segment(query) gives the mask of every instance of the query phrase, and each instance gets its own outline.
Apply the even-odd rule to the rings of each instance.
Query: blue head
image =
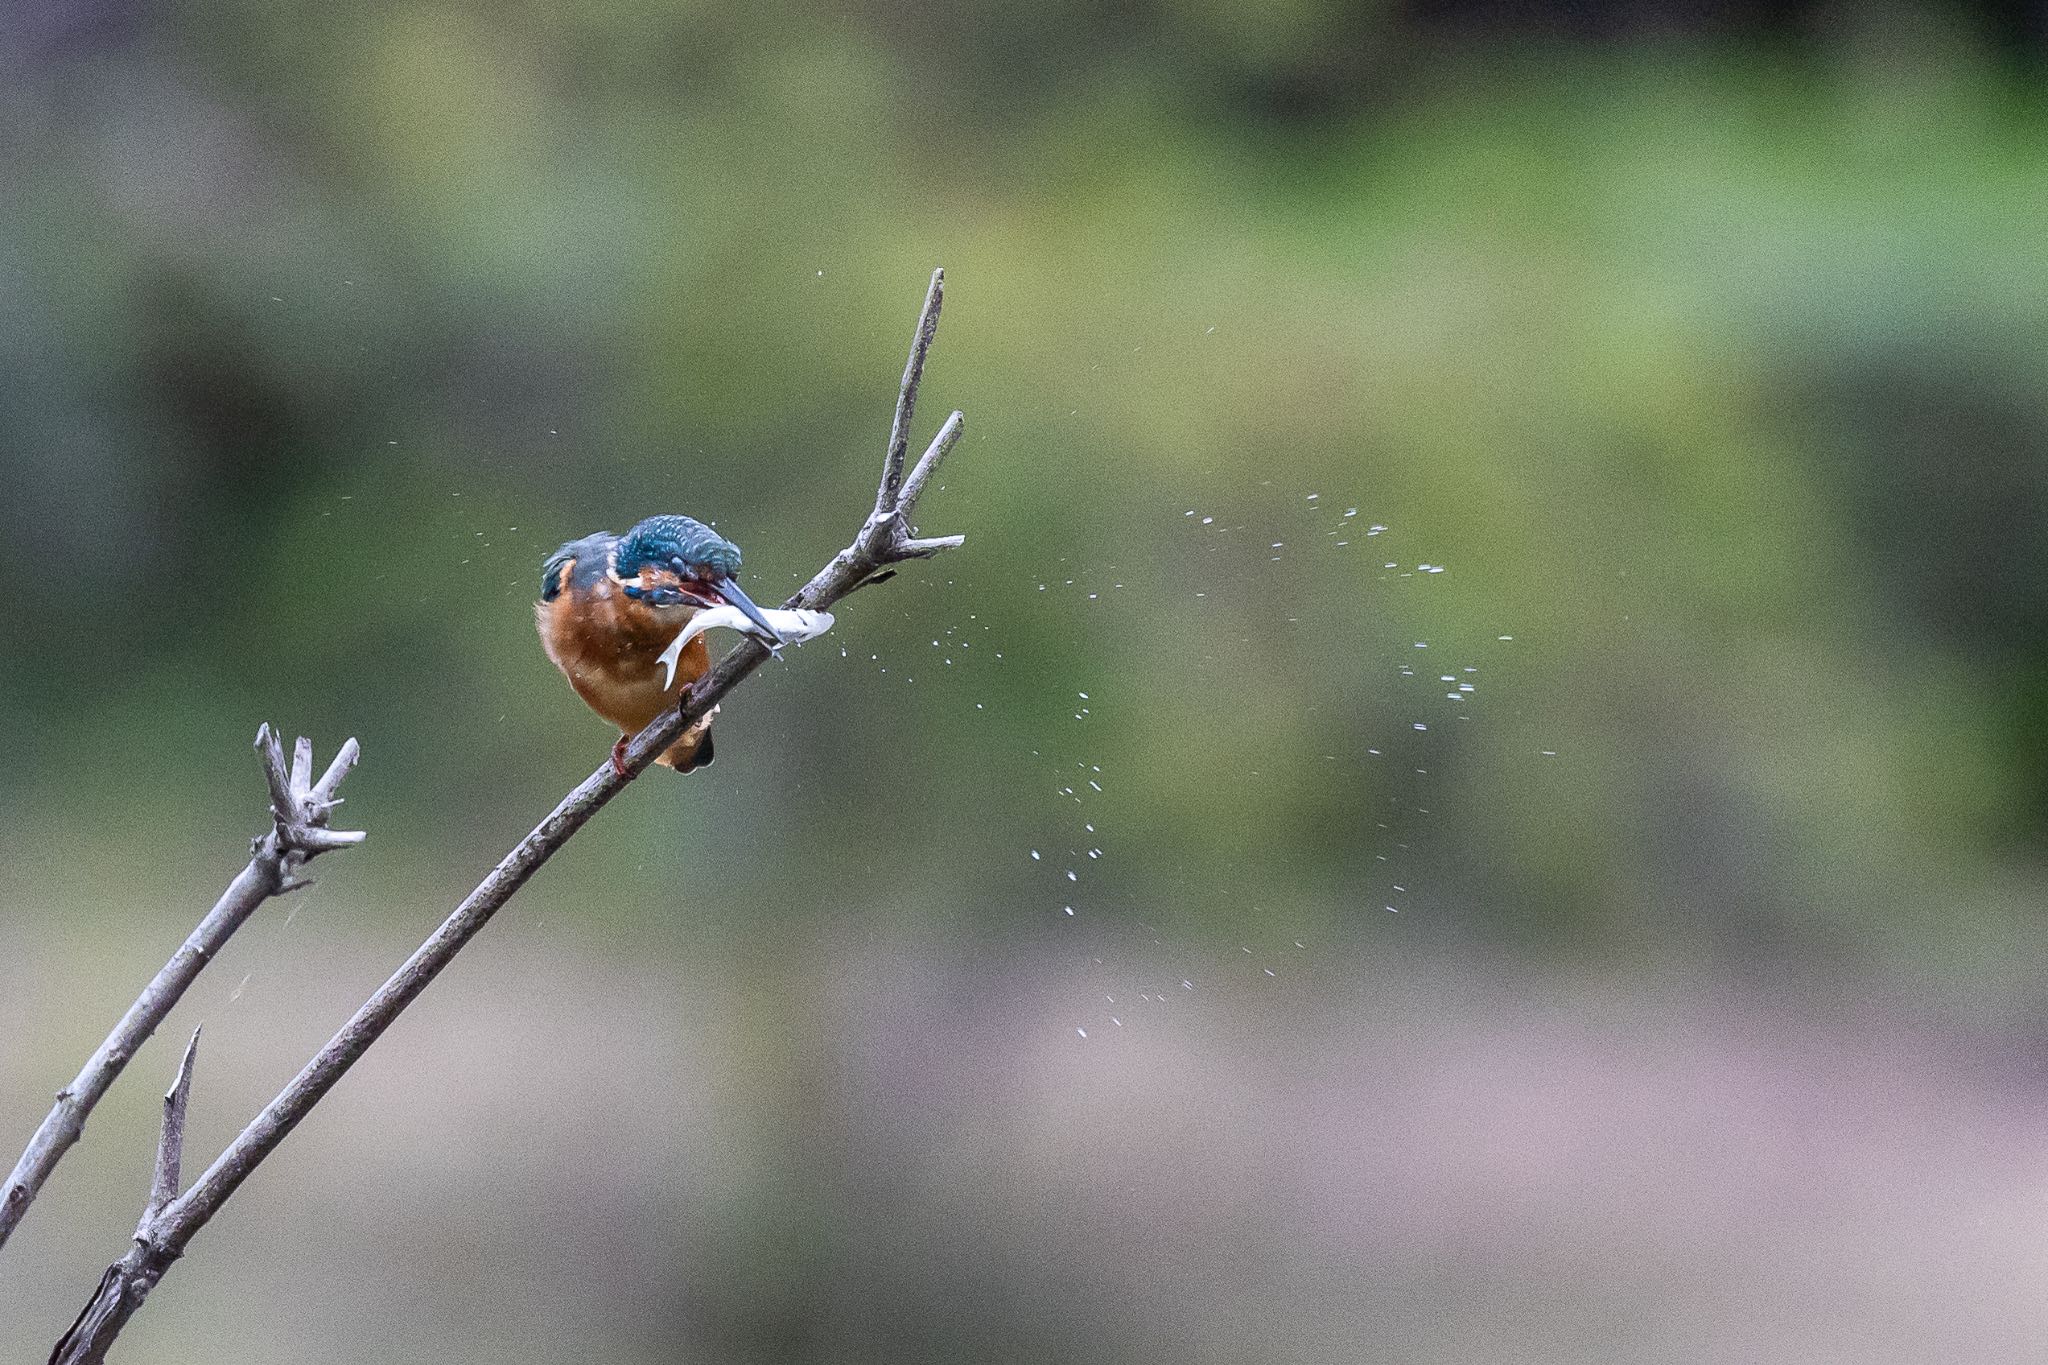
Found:
[[[618,542],[612,566],[620,578],[632,580],[650,568],[683,580],[673,589],[680,600],[705,605],[729,604],[739,609],[758,629],[772,648],[783,640],[734,579],[741,565],[740,548],[694,518],[678,515],[658,515],[639,522]],[[627,588],[636,597],[647,593]]]
[[[711,579],[716,576],[730,577],[738,572],[741,562],[740,548],[694,518],[678,515],[658,515],[639,522],[619,541],[614,567],[621,577],[633,578],[649,565],[662,569],[673,569],[687,578]]]

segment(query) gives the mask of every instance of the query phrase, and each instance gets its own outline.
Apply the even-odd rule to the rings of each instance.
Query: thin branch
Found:
[[[361,844],[367,836],[365,831],[339,831],[310,827],[302,827],[293,836],[294,846],[308,855]]]
[[[314,800],[327,808],[340,804],[342,799],[334,795],[341,781],[356,764],[360,756],[360,746],[354,738],[350,738],[343,744],[318,782],[314,784],[311,794]]]
[[[164,1096],[164,1110],[152,1187],[138,1231],[145,1229],[151,1220],[179,1194],[185,1122],[193,1076],[193,1068],[202,1029],[195,1028],[171,1087]]]
[[[71,1083],[57,1093],[56,1103],[37,1130],[0,1191],[0,1247],[4,1245],[58,1162],[80,1137],[87,1117],[144,1041],[148,1039],[206,965],[264,900],[307,884],[298,874],[305,861],[325,849],[362,841],[363,834],[327,830],[327,805],[314,806],[295,796],[277,737],[267,723],[257,733],[256,746],[271,795],[273,829],[253,843],[251,858],[206,916],[147,986]],[[352,738],[342,749],[352,759],[358,747]],[[336,786],[346,770],[328,771]]]
[[[626,746],[623,777],[608,760],[560,801],[495,867],[391,977],[379,988],[187,1190],[138,1228],[136,1248],[108,1269],[88,1306],[51,1356],[52,1365],[100,1361],[125,1322],[197,1232],[470,940],[543,864],[633,779],[770,656],[765,646],[747,636],[686,692],[677,706],[652,722]],[[915,541],[905,529],[925,479],[901,484],[902,464],[924,362],[936,329],[944,271],[934,272],[899,394],[890,448],[874,509],[853,540],[786,603],[821,611],[870,581],[880,569],[963,542],[960,535]],[[945,452],[937,439],[919,467],[935,466]],[[957,440],[958,418],[948,423]]]
[[[920,538],[908,538],[898,543],[904,558],[921,558],[930,557],[946,549],[956,548],[964,544],[965,537],[960,534],[940,537]]]
[[[900,502],[906,507],[914,507],[922,496],[926,483],[935,474],[964,431],[964,414],[956,410],[947,419],[903,485]]]
[[[300,735],[295,741],[290,778],[290,788],[294,798],[301,800],[309,793],[312,780],[312,747],[310,739]]]
[[[281,826],[293,820],[297,815],[298,805],[286,767],[279,736],[266,723],[259,729],[256,744],[270,793],[273,820]]]
[[[940,268],[933,271],[900,385],[874,511],[877,518],[894,514],[899,505],[901,484],[916,401],[928,353],[934,339],[943,301],[944,271]]]

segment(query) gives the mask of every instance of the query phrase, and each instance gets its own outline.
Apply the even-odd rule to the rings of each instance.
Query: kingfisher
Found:
[[[785,639],[735,581],[742,560],[739,547],[694,518],[661,514],[640,521],[622,537],[603,531],[563,545],[544,561],[536,620],[545,651],[585,704],[623,732],[610,753],[614,770],[625,777],[624,750],[631,737],[673,704],[710,668],[709,650],[701,633],[688,640],[678,654],[671,646],[701,609],[731,607],[772,650]],[[714,756],[708,713],[655,760],[682,773],[710,764]]]

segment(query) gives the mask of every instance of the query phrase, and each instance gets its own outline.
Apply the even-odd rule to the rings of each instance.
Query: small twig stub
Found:
[[[157,1157],[151,1191],[138,1236],[146,1230],[150,1221],[177,1196],[180,1190],[180,1174],[185,1124],[193,1077],[193,1069],[201,1030],[195,1027],[171,1087],[164,1096],[164,1108]]]

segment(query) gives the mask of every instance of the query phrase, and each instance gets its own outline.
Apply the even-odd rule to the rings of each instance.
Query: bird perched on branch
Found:
[[[624,750],[630,738],[678,700],[709,668],[709,652],[701,634],[688,640],[672,662],[662,657],[699,610],[730,606],[771,649],[783,643],[783,637],[734,580],[742,562],[739,548],[704,524],[686,516],[662,515],[641,520],[623,538],[604,531],[564,545],[544,562],[536,620],[545,651],[590,709],[623,731],[611,753],[614,770],[625,777]],[[711,763],[713,747],[706,714],[655,761],[682,772]]]

